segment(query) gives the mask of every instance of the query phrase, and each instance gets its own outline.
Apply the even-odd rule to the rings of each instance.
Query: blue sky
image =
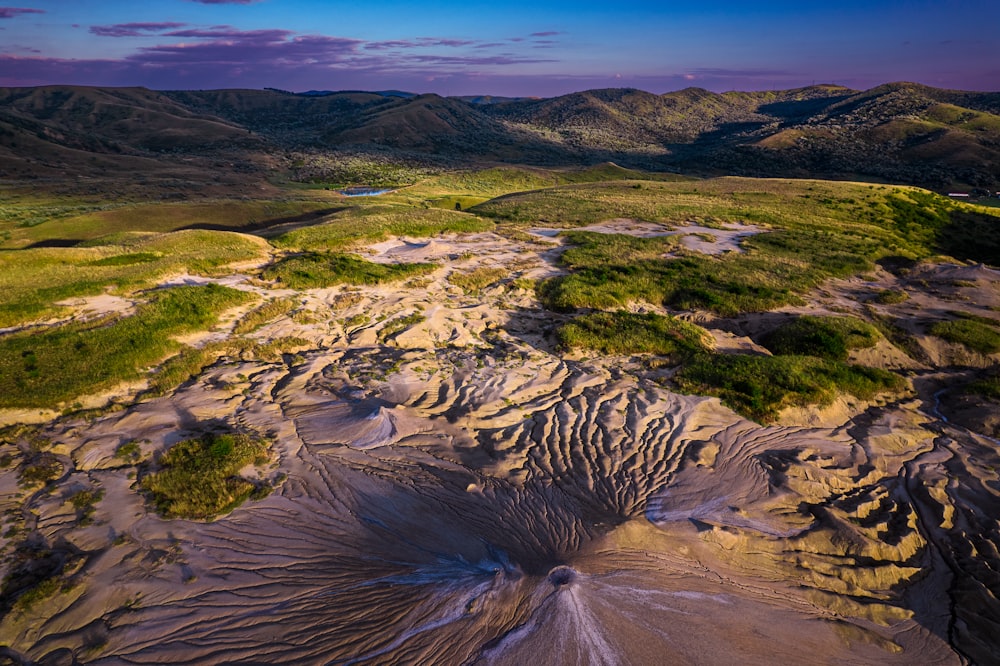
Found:
[[[595,87],[635,87],[659,93],[695,85],[717,91],[791,88],[816,83],[837,83],[860,89],[903,79],[949,88],[1000,90],[1000,2],[938,0],[810,2],[553,2],[452,0],[347,2],[311,0],[14,0],[18,4],[0,5],[0,86],[54,84],[141,85],[158,89],[192,88],[397,89],[445,94],[554,95]]]

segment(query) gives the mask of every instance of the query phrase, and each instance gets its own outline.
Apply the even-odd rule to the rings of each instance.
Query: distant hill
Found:
[[[107,170],[135,171],[166,153],[217,161],[237,157],[242,170],[268,169],[280,151],[302,149],[368,151],[461,164],[501,162],[548,165],[596,164],[610,160],[627,167],[699,173],[868,179],[910,183],[938,189],[957,187],[1000,189],[1000,94],[943,90],[910,83],[893,83],[862,91],[827,85],[782,91],[714,93],[697,87],[658,95],[635,89],[590,90],[553,98],[445,97],[396,91],[293,93],[279,90],[153,91],[140,88],[113,89],[57,86],[0,90],[0,177],[56,176],[67,169],[85,171],[94,163]]]

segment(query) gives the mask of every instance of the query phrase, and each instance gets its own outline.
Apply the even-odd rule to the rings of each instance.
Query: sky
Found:
[[[887,82],[912,81],[943,88],[1000,91],[1000,0],[841,0],[837,2],[661,1],[425,0],[16,0],[17,4],[0,6],[0,87],[58,84],[149,87],[154,89],[277,88],[285,90],[397,90],[448,95],[553,96],[591,88],[628,87],[659,93],[695,86],[715,91],[785,89],[829,82],[862,90]]]

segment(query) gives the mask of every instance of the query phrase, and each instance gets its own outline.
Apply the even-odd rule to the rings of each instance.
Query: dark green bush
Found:
[[[774,354],[787,355],[806,355],[841,361],[846,360],[851,350],[874,347],[882,336],[875,326],[854,317],[830,317],[802,316],[774,330],[762,339],[762,344]]]

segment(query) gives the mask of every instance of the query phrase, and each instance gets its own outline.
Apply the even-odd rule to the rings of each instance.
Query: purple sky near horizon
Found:
[[[1000,91],[1000,3],[975,0],[845,0],[834,5],[787,1],[754,4],[730,0],[700,3],[644,0],[614,4],[584,0],[572,2],[437,0],[419,3],[390,0],[351,4],[321,0],[161,0],[139,3],[116,0],[13,0],[18,4],[0,5],[0,86],[59,84],[150,87],[155,89],[278,88],[289,90],[403,90],[455,95],[551,96],[589,88],[634,87],[658,93],[694,86],[716,91],[795,88],[816,83],[835,83],[859,89],[902,79],[945,88]]]

